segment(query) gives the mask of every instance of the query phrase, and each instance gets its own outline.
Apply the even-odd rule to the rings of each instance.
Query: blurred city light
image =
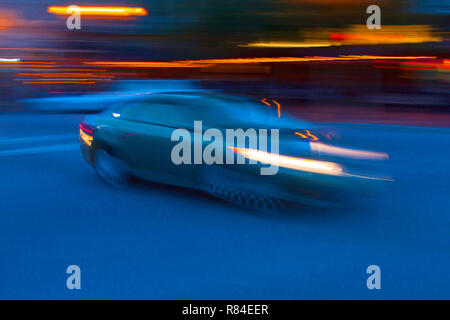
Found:
[[[76,11],[83,15],[106,16],[143,16],[147,15],[146,9],[138,7],[89,7],[79,6],[76,10],[71,8],[70,6],[66,7],[58,7],[52,6],[48,8],[48,12],[61,15],[70,15]]]

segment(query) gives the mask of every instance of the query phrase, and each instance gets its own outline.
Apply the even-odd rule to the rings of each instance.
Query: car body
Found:
[[[263,99],[259,101],[251,98],[210,93],[190,92],[173,92],[139,96],[135,100],[114,105],[102,113],[86,116],[80,127],[81,150],[84,157],[106,181],[118,186],[126,185],[130,177],[204,191],[229,201],[267,211],[279,210],[281,203],[297,203],[322,204],[339,203],[350,192],[357,192],[376,181],[385,181],[390,179],[375,174],[374,164],[386,159],[387,155],[383,153],[356,150],[333,146],[326,135],[318,132],[313,124],[281,114],[280,105],[274,100]],[[182,129],[194,135],[199,130],[194,126],[201,120],[202,134],[213,128],[226,135],[226,130],[254,130],[260,135],[263,129],[272,134],[275,129],[278,133],[278,151],[275,155],[267,148],[262,151],[250,145],[249,138],[239,145],[223,145],[223,155],[231,152],[246,159],[246,163],[212,163],[214,164],[175,163],[173,159],[173,149],[180,141],[173,138],[174,130]],[[203,138],[190,140],[192,154],[198,147],[202,152],[212,140]],[[278,169],[276,174],[263,175],[261,169],[275,163]],[[257,163],[250,164],[250,159]],[[190,154],[191,159],[196,155]]]

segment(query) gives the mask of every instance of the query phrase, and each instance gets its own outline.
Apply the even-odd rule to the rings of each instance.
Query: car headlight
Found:
[[[302,171],[314,173],[338,176],[343,175],[342,167],[338,163],[324,161],[301,158],[270,153],[254,149],[232,147],[228,147],[236,153],[241,155],[248,159],[257,161],[263,163],[286,168]]]

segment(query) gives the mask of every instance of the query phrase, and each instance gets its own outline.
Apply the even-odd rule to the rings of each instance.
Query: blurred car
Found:
[[[135,99],[138,95],[145,95],[149,93],[167,93],[172,91],[197,92],[199,85],[197,81],[191,80],[123,80],[114,82],[113,86],[107,91],[97,93],[68,95],[64,93],[55,96],[34,98],[22,99],[21,102],[28,108],[39,112],[58,113],[96,113],[104,110],[110,105],[119,101],[124,104]]]
[[[273,100],[255,100],[246,97],[194,92],[173,92],[139,96],[134,100],[112,106],[102,113],[86,116],[80,127],[81,151],[84,157],[95,169],[101,178],[113,185],[123,187],[135,178],[193,189],[201,190],[228,201],[266,212],[278,212],[288,203],[328,204],[338,203],[350,194],[354,194],[375,181],[385,181],[391,179],[377,174],[379,163],[388,158],[386,153],[356,150],[333,145],[328,134],[319,132],[313,124],[284,115],[280,117],[280,105]],[[183,128],[190,132],[194,132],[194,121],[202,121],[203,129],[216,128],[225,134],[226,129],[279,129],[279,154],[274,154],[251,148],[248,141],[241,147],[223,145],[223,156],[229,149],[249,160],[257,160],[257,164],[244,163],[220,164],[175,164],[171,156],[172,150],[179,141],[171,141],[172,133],[178,128]],[[278,165],[278,172],[273,175],[261,175],[261,169],[271,164]],[[202,149],[207,142],[191,140],[193,151],[200,142]]]

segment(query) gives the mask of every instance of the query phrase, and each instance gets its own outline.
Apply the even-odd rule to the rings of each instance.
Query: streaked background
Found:
[[[450,0],[415,0],[360,1],[350,0],[255,0],[77,1],[1,0],[0,11],[0,298],[59,299],[406,299],[449,298],[450,241],[449,194],[450,122],[449,83],[450,79],[449,32]],[[247,95],[280,103],[280,115],[288,114],[317,123],[347,146],[389,153],[388,169],[395,181],[381,196],[368,199],[352,197],[353,207],[324,209],[305,207],[290,215],[279,217],[263,216],[187,190],[154,185],[138,185],[126,190],[117,190],[103,183],[79,155],[78,126],[86,113],[93,113],[130,96],[180,90],[204,90]],[[81,30],[67,30],[65,13],[49,7],[65,7],[71,5],[143,8],[147,14],[82,16]],[[82,270],[82,291],[67,291],[65,269],[75,263]],[[369,291],[366,286],[366,266],[377,264],[382,270],[381,291]],[[380,5],[382,30],[366,30],[366,8],[372,4]]]

